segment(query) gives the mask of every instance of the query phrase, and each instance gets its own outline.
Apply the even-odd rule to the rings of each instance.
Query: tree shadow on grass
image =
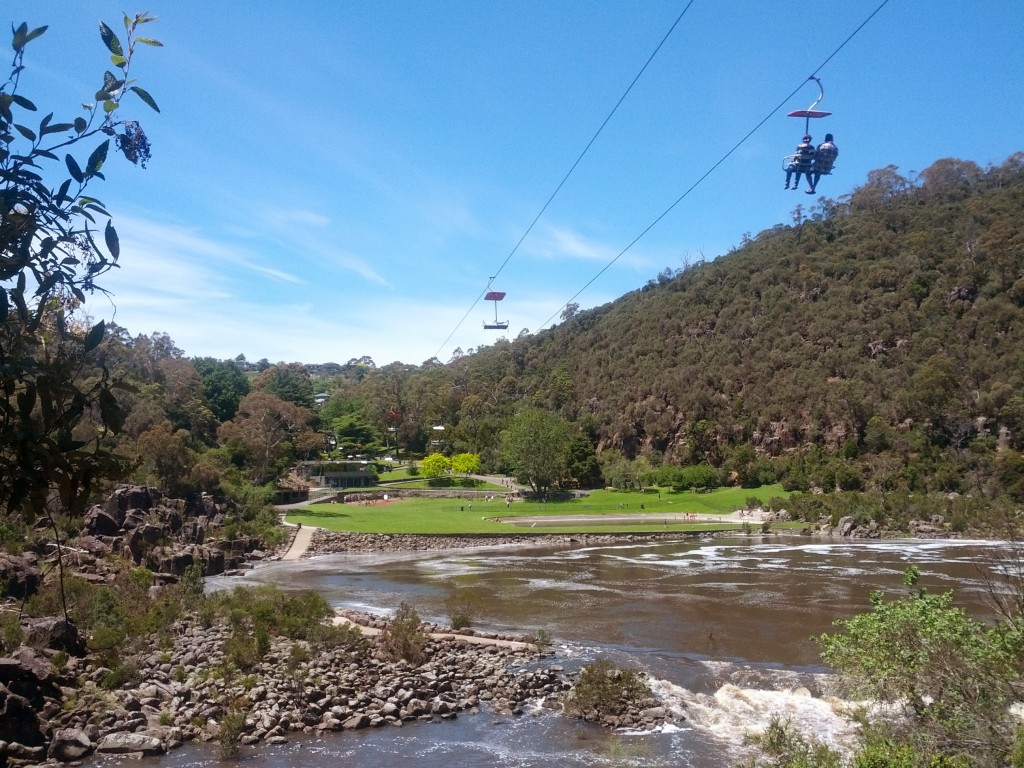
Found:
[[[351,515],[339,509],[338,511],[332,510],[324,510],[304,509],[294,515],[297,517],[305,517],[329,519],[339,519],[350,518]]]

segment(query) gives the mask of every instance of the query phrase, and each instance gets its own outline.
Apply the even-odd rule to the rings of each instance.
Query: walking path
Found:
[[[316,527],[306,525],[299,527],[294,536],[290,546],[281,559],[285,561],[292,561],[301,559],[311,544]]]

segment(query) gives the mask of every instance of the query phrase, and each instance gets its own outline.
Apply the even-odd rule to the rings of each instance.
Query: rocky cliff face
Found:
[[[165,499],[158,489],[144,487],[127,487],[116,490],[104,504],[94,506],[85,517],[83,535],[76,548],[79,565],[87,569],[98,564],[104,554],[119,554],[139,566],[144,566],[158,574],[158,581],[167,582],[181,576],[190,565],[200,564],[204,575],[215,575],[240,567],[245,561],[261,557],[259,540],[251,537],[242,537],[229,540],[207,541],[210,530],[223,524],[229,508],[227,504],[219,504],[205,494],[193,503],[180,499]]]

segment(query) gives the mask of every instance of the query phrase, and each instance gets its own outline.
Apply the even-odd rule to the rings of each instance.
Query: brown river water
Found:
[[[511,718],[483,710],[451,721],[312,737],[299,734],[286,746],[250,748],[241,762],[273,768],[390,768],[589,766],[731,766],[743,755],[745,735],[763,728],[773,716],[784,716],[837,748],[849,744],[853,726],[838,713],[813,637],[833,630],[833,620],[866,610],[871,590],[902,594],[902,573],[911,564],[921,569],[921,585],[933,591],[955,590],[957,602],[979,618],[987,615],[983,570],[991,568],[998,544],[925,540],[851,541],[800,537],[756,536],[637,544],[481,549],[395,555],[333,555],[298,561],[267,563],[241,577],[211,580],[212,589],[242,583],[274,582],[285,589],[316,589],[334,606],[388,613],[405,600],[425,619],[446,623],[444,601],[454,587],[471,590],[482,606],[477,628],[518,633],[545,630],[554,639],[555,661],[570,669],[600,657],[647,671],[664,706],[682,708],[687,722],[654,734],[612,734],[543,710]],[[218,762],[211,746],[189,745],[160,760],[161,768],[211,766]]]

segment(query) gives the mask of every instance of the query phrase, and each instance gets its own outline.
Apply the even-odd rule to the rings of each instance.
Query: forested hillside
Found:
[[[93,451],[95,496],[126,480],[154,485],[181,497],[204,492],[241,499],[268,499],[273,485],[298,459],[392,454],[400,461],[433,452],[479,454],[483,471],[518,471],[508,452],[508,436],[532,433],[554,421],[565,454],[553,484],[587,487],[638,483],[694,487],[728,483],[751,486],[780,481],[787,490],[884,492],[887,506],[914,496],[967,499],[978,508],[1024,501],[1024,154],[1015,155],[998,167],[982,169],[970,161],[940,160],[911,180],[892,166],[870,173],[865,184],[846,196],[793,210],[793,222],[760,233],[713,261],[662,273],[641,289],[602,307],[572,314],[552,329],[507,340],[440,362],[376,366],[368,356],[328,366],[190,358],[164,334],[132,336],[126,329],[107,324],[103,339],[58,307],[51,322],[69,325],[68,346],[80,357],[74,380],[81,391],[105,381],[117,400],[101,399],[77,415],[73,434]],[[839,495],[807,497],[803,517],[834,514]],[[15,473],[22,441],[12,440],[7,465]],[[679,473],[701,469],[686,482]]]
[[[773,456],[772,468],[794,488],[897,489],[1022,494],[1020,450],[1024,442],[1024,155],[985,171],[970,161],[940,160],[911,180],[892,166],[870,173],[866,183],[838,200],[822,199],[808,210],[794,209],[793,223],[762,232],[731,253],[674,274],[665,272],[642,289],[600,308],[578,313],[554,329],[481,348],[444,366],[391,366],[369,371],[359,384],[338,391],[365,404],[368,418],[385,428],[388,414],[401,414],[399,426],[410,442],[433,422],[446,424],[455,450],[476,450],[496,461],[499,432],[517,406],[527,402],[556,412],[589,434],[604,464],[641,457],[652,465],[708,463],[744,474]]]
[[[630,456],[653,450],[672,460],[719,459],[729,445],[750,443],[772,454],[806,444],[836,449],[849,439],[862,443],[872,419],[893,430],[921,429],[932,439],[959,445],[980,434],[1005,435],[1014,446],[1021,437],[1022,327],[1024,300],[1024,178],[1018,157],[986,174],[972,163],[943,159],[929,168],[913,186],[892,167],[872,173],[868,183],[846,198],[794,213],[795,224],[766,231],[728,255],[658,281],[599,310],[581,313],[557,329],[480,352],[464,364],[470,377],[499,371],[518,380],[518,395],[538,397],[570,418],[593,417],[602,448],[617,448]]]

